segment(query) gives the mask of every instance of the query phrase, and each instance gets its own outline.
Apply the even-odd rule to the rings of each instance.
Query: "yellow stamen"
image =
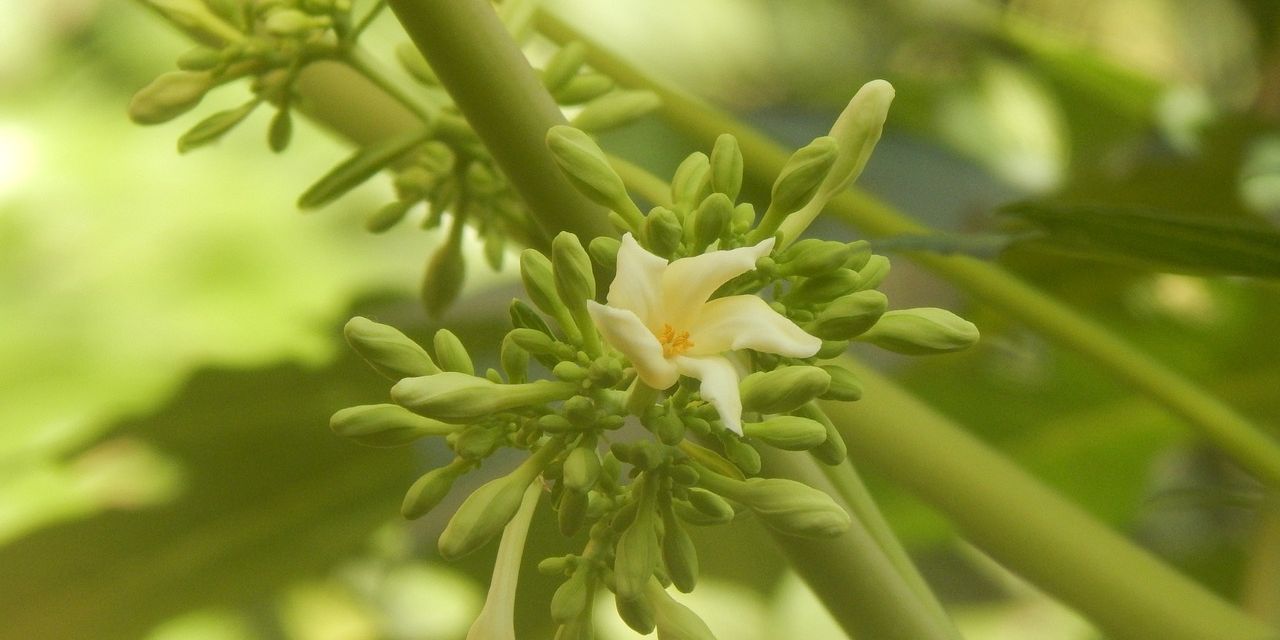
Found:
[[[686,353],[690,349],[694,346],[693,342],[689,339],[689,331],[682,331],[677,334],[674,328],[668,324],[664,324],[661,333],[659,337],[659,341],[662,346],[664,357],[669,358]]]

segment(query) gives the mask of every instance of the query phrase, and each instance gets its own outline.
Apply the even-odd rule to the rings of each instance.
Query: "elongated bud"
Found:
[[[664,257],[671,257],[679,246],[683,233],[679,219],[675,213],[669,209],[660,206],[652,209],[644,221],[644,237],[648,240],[649,248],[657,255]]]
[[[441,367],[446,371],[460,373],[469,376],[474,375],[474,367],[471,358],[462,342],[454,333],[446,329],[439,329],[434,336],[433,344],[436,355]]]
[[[749,203],[741,203],[735,206],[732,221],[732,228],[735,233],[744,233],[750,229],[755,223],[755,208]]]
[[[579,568],[562,583],[555,591],[551,600],[550,611],[552,619],[563,624],[567,623],[579,617],[589,607],[591,595],[588,582],[588,571],[583,568]]]
[[[805,304],[820,304],[829,302],[844,295],[855,291],[859,280],[859,273],[846,269],[840,269],[833,272],[805,279],[802,283],[787,294],[786,299],[790,302]]]
[[[649,634],[655,629],[655,615],[653,607],[649,600],[643,596],[624,597],[618,594],[615,598],[616,609],[621,619],[632,629],[641,634]]]
[[[751,475],[759,473],[762,462],[759,452],[753,446],[734,437],[726,437],[721,440],[726,455],[744,474]]]
[[[826,438],[821,444],[810,451],[813,456],[824,463],[832,466],[842,464],[847,456],[847,446],[839,432],[823,411],[814,403],[810,403],[796,410],[797,415],[816,421],[823,425],[826,432]]]
[[[887,257],[873,254],[869,256],[865,265],[858,270],[860,278],[858,285],[858,290],[866,290],[873,289],[879,286],[889,274],[890,270],[890,262]]]
[[[448,465],[435,469],[421,476],[409,489],[403,501],[401,509],[402,516],[407,519],[416,519],[430,512],[449,492],[455,481],[471,466],[458,460]]]
[[[469,495],[459,507],[438,539],[438,548],[443,559],[451,561],[464,557],[483,546],[499,534],[520,508],[526,491],[546,464],[558,451],[560,447],[547,444],[538,450],[510,474],[487,482]]]
[[[728,229],[733,215],[734,206],[729,197],[721,193],[713,193],[705,199],[693,214],[693,226],[694,250],[701,250],[722,237]]]
[[[661,105],[661,99],[652,92],[645,90],[619,90],[604,95],[589,102],[571,122],[572,126],[585,131],[596,132],[603,131],[624,125],[653,111]]]
[[[975,325],[946,310],[935,308],[918,308],[886,312],[874,326],[857,338],[894,352],[911,355],[923,355],[952,352],[969,347],[978,341],[979,333]]]
[[[464,427],[451,439],[450,444],[458,457],[468,460],[483,460],[492,454],[500,445],[506,441],[506,433],[502,428],[489,425],[482,425],[478,424]]]
[[[552,255],[553,273],[556,289],[561,300],[571,307],[581,305],[585,309],[585,301],[595,297],[595,281],[590,258],[577,236],[569,232],[560,232],[552,242]]]
[[[831,381],[830,375],[819,367],[811,366],[789,366],[766,372],[755,372],[745,377],[739,384],[744,410],[770,414],[786,413],[814,399],[826,391]]]
[[[525,249],[521,254],[521,269],[522,281],[529,296],[539,309],[555,318],[568,339],[572,342],[581,341],[581,334],[567,307],[558,295],[551,260],[535,249]]]
[[[165,18],[196,36],[202,41],[223,41],[234,42],[244,37],[239,31],[212,11],[206,3],[200,0],[145,0],[145,4],[152,6],[160,12]]]
[[[393,380],[411,377],[428,376],[441,371],[422,347],[395,328],[356,315],[344,326],[344,334],[350,346],[379,373]]]
[[[563,464],[563,481],[566,487],[582,492],[586,492],[594,487],[600,474],[601,465],[599,457],[594,448],[587,446],[579,446],[570,451]]]
[[[711,184],[714,191],[726,195],[731,202],[736,200],[742,187],[744,162],[738,142],[734,136],[726,133],[719,136],[716,140],[710,158],[711,174]]]
[[[213,74],[207,71],[170,71],[159,76],[136,93],[131,100],[128,111],[130,117],[135,123],[146,125],[166,122],[186,112],[196,106],[208,90],[214,86],[215,80]]]
[[[745,435],[756,438],[778,448],[798,451],[809,450],[821,444],[826,438],[826,428],[820,423],[805,418],[793,416],[777,416],[763,422],[743,424]]]
[[[634,230],[638,230],[643,216],[628,194],[622,180],[609,164],[605,154],[591,138],[581,130],[566,125],[556,125],[547,132],[547,145],[560,169],[579,191],[593,201],[618,213]]]
[[[800,209],[813,198],[838,158],[839,150],[836,140],[830,137],[819,137],[793,154],[784,166],[773,186],[770,204],[759,226],[749,237],[749,241],[758,241],[773,235],[787,216]]]
[[[663,560],[669,577],[676,588],[685,593],[691,592],[695,587],[699,572],[699,565],[696,549],[691,538],[677,519],[669,505],[664,513],[664,520],[662,552]]]
[[[683,206],[687,210],[691,209],[704,199],[711,191],[710,172],[710,161],[707,155],[700,152],[695,152],[687,157],[676,169],[671,183],[672,201],[678,206]]]
[[[233,128],[242,122],[257,106],[260,102],[253,100],[233,109],[218,112],[198,123],[179,138],[178,145],[179,152],[183,153],[216,141]]]
[[[745,489],[734,496],[748,506],[767,525],[785,534],[810,538],[834,537],[847,531],[851,523],[850,516],[824,492],[794,481],[777,478],[750,478],[745,483]]]
[[[690,609],[672,598],[657,580],[652,580],[645,591],[653,608],[658,640],[717,640],[703,620]]]
[[[365,219],[364,228],[371,233],[382,233],[388,230],[400,222],[414,206],[414,202],[402,200],[397,200],[383,206],[376,210]]]
[[[520,568],[528,532],[537,503],[541,495],[541,488],[534,483],[524,491],[517,509],[503,531],[486,600],[479,615],[468,632],[467,640],[516,640],[514,628],[514,613]]]
[[[428,436],[443,436],[458,430],[458,426],[419,416],[397,405],[390,404],[356,406],[343,409],[334,414],[330,421],[330,428],[337,434],[368,446],[390,447],[409,443]]]
[[[544,87],[550,92],[554,93],[563,87],[578,73],[585,61],[587,50],[586,46],[580,41],[573,41],[560,48],[548,61],[541,73],[541,79]]]
[[[621,599],[629,599],[641,596],[645,585],[658,565],[661,553],[655,533],[655,525],[651,499],[643,496],[636,506],[637,511],[634,519],[619,537],[616,545],[614,565],[615,591]],[[651,491],[651,487],[644,487],[639,490],[647,492]]]
[[[780,271],[783,275],[818,276],[831,273],[840,268],[853,256],[854,252],[851,246],[840,242],[816,239],[804,239],[795,243],[779,256]]]
[[[448,308],[461,292],[466,274],[466,264],[461,245],[462,235],[460,226],[456,232],[451,232],[449,237],[432,256],[425,272],[421,288],[421,297],[428,315],[436,318]],[[453,225],[461,225],[461,220],[455,220]]]
[[[560,532],[566,537],[572,537],[580,531],[585,521],[588,505],[588,497],[586,493],[566,487],[561,493],[557,508],[557,521]]]
[[[891,85],[884,80],[874,80],[863,85],[834,124],[829,135],[838,142],[840,156],[824,180],[818,193],[801,211],[785,220],[781,228],[784,238],[795,239],[813,221],[834,195],[848,188],[862,172],[881,135],[888,111],[895,93]]]
[[[555,342],[551,337],[544,333],[535,329],[523,328],[517,328],[508,333],[508,338],[521,348],[531,354],[538,355],[552,355],[556,354]]]
[[[861,381],[854,373],[839,365],[822,365],[822,368],[832,376],[832,382],[826,393],[819,397],[825,400],[831,400],[849,402],[858,400],[862,397],[863,389]]]
[[[508,381],[514,383],[521,383],[525,381],[528,369],[530,352],[518,345],[509,334],[502,341],[500,349],[500,363]]]
[[[420,415],[448,422],[467,422],[519,407],[534,406],[557,400],[563,400],[576,392],[578,386],[571,383],[542,380],[528,383],[499,385],[485,379],[454,372],[446,372],[431,376],[406,378],[392,386],[391,394],[394,401]]]
[[[300,35],[317,28],[326,28],[331,21],[325,16],[313,16],[302,11],[282,8],[271,11],[264,22],[264,26],[268,32],[274,35],[287,36]]]
[[[868,290],[845,295],[835,300],[818,314],[808,330],[812,335],[828,340],[848,339],[863,333],[878,321],[885,312],[888,302],[886,296],[877,290]]]
[[[587,249],[588,253],[596,264],[600,266],[612,269],[616,267],[617,261],[617,257],[620,247],[620,241],[616,238],[605,236],[599,236],[591,240]]]

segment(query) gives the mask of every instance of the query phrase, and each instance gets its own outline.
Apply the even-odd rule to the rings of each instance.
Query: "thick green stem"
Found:
[[[846,358],[840,363],[854,372],[864,383],[865,396],[857,403],[828,403],[825,408],[849,445],[850,455],[912,490],[950,518],[964,536],[994,558],[1089,617],[1112,637],[1139,640],[1244,640],[1276,637],[1276,631],[1253,619],[1094,520],[959,427],[871,369]]]
[[[1258,430],[1250,421],[1191,381],[1146,355],[1101,326],[996,266],[963,256],[945,256],[929,253],[909,253],[908,257],[968,291],[972,296],[1036,329],[1046,337],[1087,356],[1108,371],[1158,401],[1196,427],[1208,438],[1266,483],[1280,487],[1280,443]],[[710,148],[721,133],[730,133],[737,137],[750,178],[768,185],[775,178],[789,156],[786,150],[765,136],[728,115],[643,72],[575,30],[567,22],[544,10],[538,13],[538,29],[555,41],[583,40],[588,46],[588,63],[626,86],[649,88],[662,98],[661,112],[676,127]],[[862,191],[850,190],[833,197],[826,210],[872,236],[918,234],[929,230],[887,205]]]
[[[886,551],[877,537],[855,509],[850,529],[839,536],[827,539],[802,539],[769,530],[792,565],[851,637],[873,639],[927,640],[932,638],[958,640],[961,635],[926,587],[924,595],[917,591]],[[811,459],[803,455],[766,448],[762,453],[764,475],[790,478],[838,495]],[[845,570],[832,571],[834,566]]]
[[[564,117],[486,0],[390,0],[389,6],[520,195],[548,237],[567,229],[586,239],[611,232],[604,211],[575,190],[559,170],[545,146],[545,133],[554,125],[566,123]]]

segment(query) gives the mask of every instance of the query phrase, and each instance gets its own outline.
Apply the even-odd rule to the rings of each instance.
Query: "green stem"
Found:
[[[1146,355],[1111,332],[997,266],[967,257],[916,252],[906,254],[914,261],[944,277],[992,307],[1031,326],[1050,339],[1087,356],[1119,378],[1158,401],[1201,430],[1202,434],[1266,483],[1280,487],[1280,443],[1258,430],[1249,420],[1184,377]],[[585,36],[555,15],[542,9],[536,17],[539,30],[556,42],[583,41],[588,47],[587,62],[626,86],[643,87],[656,93],[662,100],[661,112],[676,127],[692,136],[709,148],[719,134],[730,133],[737,137],[750,177],[767,185],[774,179],[790,155],[780,145],[729,115],[643,72]],[[826,210],[872,236],[919,234],[930,230],[864,192],[850,189],[832,198]]]
[[[768,529],[792,565],[833,614],[846,632],[853,638],[917,640],[936,639],[960,640],[959,633],[933,596],[921,594],[908,580],[862,517],[855,513],[849,530],[837,537],[826,539],[799,539]],[[789,478],[831,493],[832,488],[812,460],[802,455],[766,448],[762,453],[764,475]],[[830,570],[837,566],[848,569],[839,571]]]
[[[544,88],[487,0],[390,0],[388,4],[514,187],[520,193],[548,238],[558,230],[569,230],[586,239],[612,232],[603,210],[576,191],[559,170],[545,146],[545,134],[552,126],[566,122],[558,107]]]
[[[997,560],[1081,612],[1114,638],[1178,640],[1238,640],[1274,638],[1276,633],[1119,536],[1015,466],[1010,461],[873,370],[844,357],[839,363],[854,372],[864,384],[865,396],[857,403],[828,403],[825,408],[848,443],[850,455],[860,464],[870,465],[917,494],[948,516],[967,538]]]

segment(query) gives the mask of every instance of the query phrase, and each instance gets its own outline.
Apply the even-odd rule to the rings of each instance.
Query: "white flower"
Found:
[[[707,253],[670,262],[646,252],[629,233],[622,238],[617,261],[617,273],[607,295],[607,306],[588,301],[588,311],[605,341],[630,359],[643,383],[658,390],[668,388],[682,375],[700,379],[700,395],[716,408],[725,427],[741,434],[741,402],[738,389],[738,371],[722,353],[744,348],[791,357],[811,357],[819,350],[822,341],[808,334],[756,295],[737,295],[709,300],[710,296],[728,280],[753,269],[757,260],[769,254],[775,241],[772,237],[754,246]]]

